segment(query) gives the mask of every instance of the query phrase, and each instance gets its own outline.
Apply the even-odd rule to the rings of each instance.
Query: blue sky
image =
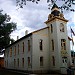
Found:
[[[41,2],[39,2],[39,4],[28,2],[27,3],[26,7],[25,5],[23,9],[18,9],[18,7],[16,7],[16,0],[0,0],[0,9],[3,9],[3,13],[6,13],[11,16],[11,21],[18,23],[17,24],[17,30],[16,30],[11,34],[11,38],[14,38],[16,41],[18,35],[20,39],[22,37],[25,35],[25,31],[28,30],[29,32],[29,33],[33,31],[41,28],[45,27],[47,26],[43,23],[48,19],[48,13],[49,15],[51,11],[49,10],[48,9],[48,3],[46,3],[46,0],[41,0]],[[73,29],[75,33],[75,12],[73,12],[73,13],[68,11],[64,11],[64,15],[67,20],[69,20],[68,25],[67,23],[68,33],[69,37],[70,35],[70,25]],[[63,4],[62,3],[61,1],[59,2],[56,3],[59,5],[59,6]],[[75,38],[74,36],[74,40],[75,42]],[[72,7],[75,8],[75,6]],[[75,51],[75,46],[74,49]]]

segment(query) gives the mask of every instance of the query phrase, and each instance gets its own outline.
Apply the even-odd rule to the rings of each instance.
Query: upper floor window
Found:
[[[12,55],[12,48],[10,48],[10,58]]]
[[[53,33],[53,27],[51,23],[51,33]]]
[[[9,55],[9,51],[7,51],[7,58]]]
[[[60,25],[60,31],[63,32],[64,32],[64,24],[62,22]]]
[[[54,40],[50,40],[52,41],[52,51],[54,51]]]
[[[43,66],[43,57],[40,57],[40,66]]]
[[[30,40],[28,40],[28,51],[30,51]]]
[[[61,39],[61,50],[66,50],[66,40],[65,39]]]
[[[23,54],[24,52],[24,41],[23,43]]]
[[[15,45],[14,54],[15,56],[16,54],[16,47]]]
[[[40,47],[40,50],[43,50],[43,40],[41,38],[39,43]]]
[[[19,43],[18,45],[18,55],[19,53]]]

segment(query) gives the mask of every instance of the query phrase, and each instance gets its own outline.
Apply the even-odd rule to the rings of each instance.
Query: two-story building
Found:
[[[23,37],[19,39],[13,43],[6,47],[5,52],[4,60],[5,64],[5,68],[10,69],[24,70],[34,72],[41,72],[56,71],[61,72],[62,69],[62,72],[66,73],[66,69],[70,64],[71,66],[71,58],[70,43],[68,38],[67,29],[67,24],[68,20],[65,19],[63,14],[60,11],[57,5],[55,4],[54,4],[51,10],[51,14],[48,15],[48,20],[44,23],[48,26],[44,28],[43,28],[28,34]]]

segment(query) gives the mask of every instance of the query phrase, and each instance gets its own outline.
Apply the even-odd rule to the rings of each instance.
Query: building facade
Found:
[[[47,72],[52,70],[53,71],[57,71],[61,72],[62,69],[62,72],[66,73],[66,68],[72,63],[71,58],[70,43],[68,38],[67,29],[67,24],[68,20],[65,19],[63,14],[61,13],[60,12],[58,6],[55,4],[54,4],[51,10],[51,14],[48,15],[48,20],[44,23],[48,26],[44,28],[33,32],[29,34],[28,34],[20,39],[19,39],[13,43],[6,47],[4,59],[5,64],[5,68],[11,69],[24,70],[35,72]]]

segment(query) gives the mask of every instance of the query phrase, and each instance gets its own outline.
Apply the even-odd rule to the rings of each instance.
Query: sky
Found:
[[[16,0],[0,0],[0,9],[4,10],[3,11],[3,13],[8,13],[6,14],[10,15],[11,19],[11,22],[13,22],[17,23],[17,30],[13,31],[14,32],[10,35],[12,39],[13,38],[15,40],[16,40],[18,35],[20,39],[22,37],[25,35],[25,31],[28,30],[29,33],[42,28],[46,27],[46,24],[44,23],[48,18],[48,13],[49,15],[51,11],[48,9],[48,2],[47,4],[46,0],[41,0],[41,2],[39,2],[39,4],[28,2],[27,3],[26,7],[25,5],[24,8],[21,9],[20,7],[19,10],[17,6],[16,8]],[[68,36],[72,35],[71,34],[70,29],[70,25],[74,31],[75,33],[75,12],[64,11],[64,13],[63,13],[66,19],[70,21],[67,23]],[[58,4],[59,6],[63,4],[63,2],[59,1],[61,2],[57,2],[57,6]],[[75,36],[74,38],[74,43],[75,41]],[[73,48],[75,51],[75,46]],[[75,6],[72,7],[75,8]]]

